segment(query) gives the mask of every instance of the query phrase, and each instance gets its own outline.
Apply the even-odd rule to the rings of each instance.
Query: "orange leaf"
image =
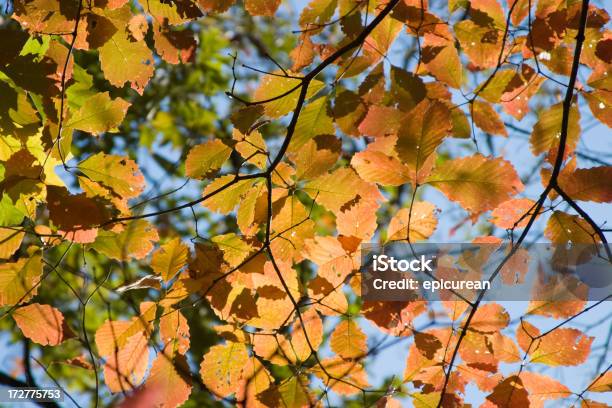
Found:
[[[63,314],[58,309],[46,304],[33,303],[15,310],[12,315],[18,326],[26,337],[38,344],[45,345],[55,346],[61,343],[65,340],[75,336],[65,323]]]

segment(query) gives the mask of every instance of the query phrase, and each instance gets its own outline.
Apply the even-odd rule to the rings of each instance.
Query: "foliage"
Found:
[[[57,381],[80,405],[207,406],[235,404],[250,407],[347,405],[393,407],[409,401],[416,407],[451,407],[473,402],[467,385],[485,393],[484,407],[537,407],[552,399],[597,405],[598,394],[612,391],[607,343],[595,375],[582,391],[569,388],[557,379],[530,367],[576,366],[596,358],[588,332],[565,325],[601,304],[532,304],[517,323],[500,303],[477,302],[363,302],[360,296],[361,245],[371,242],[420,241],[452,236],[463,225],[469,225],[465,240],[496,243],[511,237],[512,250],[498,267],[503,280],[522,244],[537,239],[538,230],[554,243],[607,243],[606,232],[582,202],[612,202],[612,166],[602,157],[587,154],[581,146],[585,117],[601,126],[612,126],[611,41],[608,12],[588,1],[468,0],[437,4],[421,0],[312,0],[307,4],[269,0],[220,1],[216,0],[12,0],[0,21],[0,226],[0,295],[3,335],[24,347],[13,374],[1,373],[0,383],[31,386]],[[404,374],[376,379],[366,369],[384,348],[404,339],[408,354]],[[535,166],[516,165],[516,154],[496,148],[504,141],[527,136]],[[537,315],[561,320],[550,328],[538,327]],[[428,197],[437,192],[452,204],[440,209]],[[452,228],[454,209],[462,216]]]

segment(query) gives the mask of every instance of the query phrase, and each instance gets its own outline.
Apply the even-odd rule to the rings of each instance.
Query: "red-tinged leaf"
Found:
[[[144,14],[139,14],[134,16],[129,20],[128,27],[131,36],[137,41],[141,41],[144,39],[149,27],[148,22]]]
[[[579,330],[571,328],[558,328],[548,333],[544,336],[540,337],[541,333],[538,329],[526,321],[522,321],[517,330],[517,340],[522,349],[526,351],[529,350],[530,362],[553,366],[572,366],[582,364],[587,358],[591,350],[591,344],[594,338],[586,335]]]
[[[606,403],[596,401],[588,399],[583,398],[581,404],[581,408],[609,408],[609,405]]]
[[[24,336],[28,338],[34,342],[44,346],[48,345],[55,346],[61,343],[65,340],[75,336],[65,322],[63,314],[57,309],[49,305],[34,303],[15,310],[12,315]]]
[[[396,134],[399,129],[403,119],[404,119],[406,114],[393,107],[373,105],[368,108],[366,116],[359,125],[359,132],[366,136],[381,137]]]
[[[113,155],[108,155],[104,153],[98,153],[89,157],[78,164],[77,168],[91,180],[97,182],[110,189],[120,197],[131,198],[138,196],[143,190],[145,185],[144,178],[137,165],[134,161],[126,157]]]
[[[14,14],[13,18],[19,22],[23,28],[34,33],[51,32],[71,32],[74,28],[78,9],[76,4],[61,4],[57,2],[50,2],[46,0],[38,0],[32,1],[18,0],[14,2]]]
[[[376,408],[400,408],[402,407],[402,403],[398,400],[389,396],[385,396],[376,402]]]
[[[485,333],[493,333],[499,331],[508,326],[510,319],[508,312],[500,305],[495,303],[491,303],[479,307],[473,316],[469,328],[473,330]]]
[[[21,258],[15,262],[9,262],[0,264],[0,306],[11,306],[24,303],[28,301],[37,294],[38,286],[40,282],[43,269],[42,259],[40,254],[35,254],[28,258]]]
[[[289,54],[293,62],[293,66],[291,68],[292,71],[297,72],[308,66],[313,62],[315,55],[315,46],[312,42],[311,37],[308,35],[303,34],[300,36],[300,40],[297,45]]]
[[[88,361],[89,356],[81,355],[76,357],[70,358],[60,363],[68,365],[72,367],[77,367],[82,368],[88,370],[93,370],[93,366],[89,360]]]
[[[477,21],[481,25],[488,25],[497,27],[502,29],[505,27],[506,15],[500,3],[496,0],[470,0],[470,14],[473,20]]]
[[[95,336],[95,343],[98,349],[98,353],[103,357],[110,357],[118,350],[124,347],[130,338],[140,333],[144,332],[148,333],[152,330],[151,321],[155,319],[156,309],[155,303],[151,302],[144,302],[140,304],[140,316],[133,317],[130,321],[120,320],[119,321],[107,320],[97,329]]]
[[[559,184],[563,191],[574,200],[591,201],[601,203],[612,202],[612,196],[612,167],[608,166],[601,166],[584,169],[576,169],[572,172],[565,171],[560,174],[559,179]]]
[[[490,159],[480,155],[451,160],[434,169],[425,182],[439,189],[451,200],[456,201],[472,214],[477,214],[492,209],[521,191],[524,187],[514,168],[509,162],[499,158]]]
[[[407,335],[411,332],[410,326],[414,318],[426,311],[426,302],[422,301],[404,302],[384,302],[364,301],[362,308],[362,315],[371,321],[381,330],[394,336]]]
[[[186,63],[194,61],[197,43],[194,37],[194,32],[188,29],[180,30],[173,30],[169,27],[154,23],[154,36],[155,48],[158,54],[167,62],[173,64]]]
[[[155,273],[161,275],[162,279],[167,282],[171,279],[186,265],[189,252],[189,250],[187,246],[181,242],[180,238],[175,238],[163,245],[156,251],[154,253],[151,260],[151,267]]]
[[[355,172],[349,168],[338,168],[332,172],[323,175],[307,183],[303,189],[309,196],[316,200],[316,203],[322,205],[331,211],[337,214],[347,204],[359,197],[367,201],[382,201],[383,198],[378,189],[375,185],[368,183],[359,178]]]
[[[535,203],[533,200],[522,198],[512,199],[502,203],[491,213],[491,222],[498,227],[505,229],[524,228],[527,224],[531,215],[530,211],[533,211]]]
[[[517,27],[528,15],[530,6],[534,5],[528,0],[510,0],[509,3],[509,7],[513,9],[511,17],[511,22]]]
[[[485,132],[494,135],[499,135],[507,137],[508,135],[505,125],[498,114],[489,103],[479,101],[475,101],[472,105],[472,109],[471,113],[475,124]]]
[[[97,234],[97,227],[109,220],[110,215],[106,207],[108,202],[97,197],[89,198],[86,194],[70,195],[68,191],[64,188],[52,186],[47,186],[47,207],[49,211],[49,219],[54,223],[52,224],[68,234],[68,239],[80,243],[89,243],[94,242]]]
[[[454,88],[460,88],[462,81],[462,69],[461,62],[453,41],[443,37],[434,34],[426,33],[424,37],[422,56],[422,60],[428,71],[437,79],[445,83]]]
[[[517,408],[530,406],[529,403],[528,393],[522,383],[520,377],[516,376],[512,376],[505,379],[494,388],[493,392],[486,397],[487,400],[483,406],[488,408],[493,407]]]
[[[129,338],[123,346],[106,357],[106,361],[103,368],[105,382],[109,390],[113,393],[130,391],[134,389],[141,383],[144,378],[149,361],[149,357],[148,338],[141,331]]]
[[[118,132],[118,126],[122,123],[128,109],[131,104],[121,98],[111,99],[108,92],[94,94],[96,95],[87,99],[78,111],[74,112],[66,124],[66,128],[71,128],[80,130],[97,135],[106,132]]]
[[[227,342],[225,345],[213,345],[205,355],[200,367],[200,374],[204,383],[213,394],[221,398],[226,397],[237,391],[241,380],[245,374],[245,370],[249,357],[246,346],[240,343]]]
[[[351,272],[358,269],[360,265],[360,252],[353,247],[346,248],[340,239],[329,236],[316,236],[314,239],[306,241],[304,249],[304,256],[319,266],[317,274],[325,279],[335,287],[341,284]]]
[[[416,242],[426,240],[432,235],[436,228],[438,221],[436,215],[437,212],[435,206],[431,203],[422,201],[414,203],[412,207],[412,214],[409,208],[404,208],[400,210],[394,215],[389,224],[387,235],[387,241],[404,240],[411,242]]]
[[[364,200],[360,197],[356,202],[350,204],[348,208],[344,208],[336,216],[336,227],[339,234],[346,236],[352,236],[367,241],[374,235],[377,227],[377,220],[376,213],[381,204]]]
[[[190,376],[190,369],[186,358],[180,354],[173,354],[165,350],[158,354],[152,364],[149,377],[144,385],[144,390],[151,390],[158,397],[154,399],[154,404],[158,406],[172,408],[181,406],[190,396],[192,388]]]
[[[245,0],[244,7],[251,15],[256,16],[268,16],[272,17],[275,13],[281,3],[281,0]]]
[[[141,219],[129,222],[123,231],[119,233],[108,231],[99,231],[98,235],[92,246],[98,252],[116,260],[126,261],[132,259],[142,259],[148,255],[153,249],[154,245],[159,239],[157,231],[150,223],[145,220]]]
[[[523,372],[519,374],[523,385],[529,394],[528,398],[530,403],[528,407],[539,408],[544,407],[546,402],[552,400],[570,397],[572,393],[566,386],[551,378],[541,374],[530,372]]]
[[[541,85],[546,79],[544,76],[537,74],[535,70],[528,65],[524,64],[521,68],[521,73],[515,76],[505,89],[501,99],[501,104],[505,112],[511,115],[519,121],[529,112],[529,101],[538,91]]]
[[[365,356],[367,349],[367,338],[357,323],[353,320],[342,320],[335,328],[330,337],[330,345],[332,350],[343,358],[346,359],[357,359]]]
[[[577,243],[587,244],[599,241],[594,230],[582,217],[575,215],[571,215],[561,211],[554,211],[547,223],[545,231],[545,235],[555,244]]]
[[[539,120],[535,125],[530,138],[531,150],[534,155],[538,155],[542,153],[549,153],[548,161],[554,162],[561,134],[561,125],[563,113],[563,104],[560,103],[553,106],[539,115]],[[572,103],[569,113],[569,123],[567,133],[567,140],[564,155],[568,155],[574,151],[577,145],[580,134],[580,115],[576,103]]]
[[[493,374],[487,371],[466,365],[459,365],[457,368],[463,378],[471,382],[475,383],[480,390],[488,393],[492,392],[496,385],[497,385],[501,382],[503,377],[500,373],[495,373]]]
[[[369,149],[355,154],[351,160],[351,165],[357,172],[362,179],[368,182],[377,183],[383,185],[389,185],[396,186],[404,184],[412,179],[410,175],[410,169],[397,158],[385,154],[379,151]]]
[[[229,9],[235,2],[235,0],[198,0],[198,4],[206,11],[212,11],[216,13],[221,13]]]
[[[612,391],[612,371],[607,371],[601,375],[596,378],[588,387],[588,391],[595,392],[608,392]]]
[[[533,348],[534,351],[530,354],[532,363],[533,362],[554,366],[572,366],[582,364],[587,358],[590,353],[591,345],[594,338],[586,335],[577,329],[567,328],[561,328],[556,330],[536,341]]]

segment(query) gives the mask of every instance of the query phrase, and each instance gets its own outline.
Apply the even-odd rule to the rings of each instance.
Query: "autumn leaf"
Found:
[[[563,114],[563,108],[562,104],[556,104],[551,107],[540,114],[538,122],[535,125],[530,137],[531,150],[534,155],[552,152],[549,155],[549,161],[554,162],[556,155],[556,151],[561,135],[561,121]],[[575,102],[569,110],[567,137],[567,141],[565,151],[566,155],[572,153],[576,147],[580,133],[580,114]]]
[[[412,205],[412,208],[404,208],[400,210],[394,215],[389,224],[387,235],[387,241],[403,240],[407,240],[411,242],[426,240],[432,235],[436,228],[438,223],[436,215],[436,209],[434,205],[428,202],[417,202]]]
[[[0,228],[0,259],[8,259],[18,250],[21,245],[25,232],[21,231],[17,229],[5,228]]]
[[[113,155],[108,155],[104,153],[98,153],[87,158],[79,163],[78,169],[92,181],[100,183],[114,192],[121,197],[132,198],[140,195],[144,188],[144,178],[135,162],[125,157]]]
[[[215,395],[222,398],[228,396],[236,391],[240,380],[243,376],[249,357],[245,344],[228,342],[226,344],[213,346],[205,355],[200,366],[200,372],[203,382]]]
[[[546,236],[554,243],[559,244],[564,244],[568,242],[586,244],[596,242],[597,239],[594,232],[589,224],[579,216],[566,213],[562,211],[554,211],[547,223],[545,231]]]
[[[130,103],[120,98],[112,99],[107,91],[103,93],[99,93],[86,100],[79,110],[74,113],[66,125],[66,127],[80,130],[97,135],[102,133],[111,131],[115,132],[118,131],[118,127],[123,121]]]
[[[472,214],[477,214],[495,208],[500,204],[523,190],[524,186],[518,177],[514,168],[510,163],[500,158],[489,159],[479,155],[451,160],[434,169],[431,175],[426,179],[427,183],[439,189],[451,200],[456,201]]]
[[[265,101],[264,105],[264,112],[269,116],[273,118],[277,118],[285,115],[292,111],[296,105],[302,84],[300,79],[282,76],[282,71],[279,76],[273,75],[268,75],[262,78],[259,88],[255,91],[254,96],[255,100],[261,103]],[[306,98],[308,99],[314,96],[324,87],[323,83],[317,80],[312,80],[309,85],[306,94]],[[274,74],[279,74],[279,71]]]
[[[188,375],[189,371],[189,367],[185,357],[180,354],[172,356],[164,348],[153,361],[150,371],[150,374],[144,385],[144,390],[154,390],[155,394],[160,396],[154,400],[162,406],[175,407],[182,405],[190,396],[192,389],[191,380]]]
[[[95,250],[111,258],[119,260],[142,259],[148,255],[153,250],[154,244],[160,239],[157,230],[148,222],[142,219],[132,221],[127,224],[124,230],[118,233],[110,231],[100,231],[95,241],[92,246]]]
[[[345,359],[356,359],[364,356],[367,350],[366,336],[356,322],[352,320],[344,320],[335,327],[330,339],[330,344],[333,351]]]
[[[588,390],[595,392],[607,392],[612,391],[612,372],[609,371],[599,376],[589,385]]]
[[[26,306],[21,307],[14,311],[12,315],[17,325],[25,336],[36,343],[44,346],[48,345],[55,346],[74,335],[70,329],[65,323],[63,314],[56,308],[49,305],[33,303]]]
[[[42,259],[40,254],[35,254],[30,257],[25,257],[21,258],[15,262],[9,262],[0,264],[0,306],[11,306],[17,304],[21,304],[30,300],[38,291],[38,285],[40,282],[43,269]]]
[[[612,176],[612,167],[601,166],[585,169],[576,169],[572,172],[562,172],[559,178],[559,184],[563,191],[575,200],[590,201],[601,203],[612,201],[612,190],[609,181]]]
[[[490,333],[498,332],[504,328],[509,324],[510,318],[508,313],[501,305],[492,303],[479,307],[473,315],[470,328],[479,332]]]
[[[316,202],[324,206],[331,211],[335,213],[339,213],[343,206],[359,196],[368,201],[378,201],[382,199],[379,191],[375,186],[360,179],[351,168],[340,168],[332,172],[325,174],[307,183],[302,189],[314,199],[316,196]]]
[[[230,156],[232,149],[219,140],[213,140],[196,146],[190,150],[185,162],[185,172],[188,177],[193,178],[205,178],[210,176],[220,169],[223,164]]]
[[[512,199],[502,203],[491,212],[491,222],[497,226],[505,229],[520,228],[524,228],[532,215],[530,212],[534,210],[535,202],[529,199],[523,198],[519,198],[517,199]]]
[[[472,105],[472,116],[475,124],[485,132],[494,135],[508,136],[507,130],[497,112],[495,112],[490,104],[482,101],[475,101]]]
[[[171,279],[186,265],[188,257],[189,251],[188,247],[181,242],[179,238],[175,238],[163,245],[156,251],[153,254],[151,261],[151,266],[154,272],[160,275],[164,281],[168,281]]]

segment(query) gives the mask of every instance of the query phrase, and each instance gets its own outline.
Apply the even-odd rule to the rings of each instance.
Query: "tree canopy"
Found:
[[[607,267],[612,261],[607,220],[612,212],[612,38],[608,10],[597,0],[300,0],[16,0],[0,2],[0,263],[0,336],[9,365],[0,366],[0,385],[11,387],[61,387],[67,406],[178,407],[225,406],[298,408],[307,406],[542,407],[550,401],[565,406],[604,407],[612,392],[611,317],[607,300],[545,303],[533,300],[520,307],[484,300],[484,292],[475,300],[379,302],[362,299],[361,274],[363,245],[396,242],[471,242],[510,247],[492,278],[511,280],[527,244],[544,241],[556,244],[599,244]],[[379,372],[387,349],[403,350],[403,372]],[[563,371],[583,366],[584,382],[567,381]],[[598,318],[582,326],[579,320],[594,313]]]

